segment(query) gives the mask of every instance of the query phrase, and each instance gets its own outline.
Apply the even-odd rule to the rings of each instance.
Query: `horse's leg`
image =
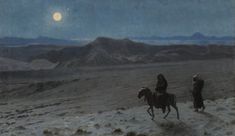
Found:
[[[175,103],[174,105],[171,106],[176,110],[177,114],[177,119],[179,119],[179,115],[178,108]]]
[[[172,96],[169,104],[176,110],[177,114],[177,119],[179,119],[179,115],[178,108],[176,105],[176,96],[174,95],[172,95],[173,97]]]
[[[151,109],[152,115],[152,120],[154,120],[155,115],[154,114],[154,110],[152,105]]]
[[[166,115],[165,114],[164,119],[167,117],[171,110],[169,105],[167,105],[168,111]]]
[[[150,112],[151,107],[150,106],[147,110],[148,114],[152,117],[152,114]]]

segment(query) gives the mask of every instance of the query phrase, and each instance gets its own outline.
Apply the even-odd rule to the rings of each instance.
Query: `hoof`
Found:
[[[204,106],[201,111],[204,112],[205,108]]]

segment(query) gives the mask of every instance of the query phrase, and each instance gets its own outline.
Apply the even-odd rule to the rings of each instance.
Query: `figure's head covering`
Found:
[[[157,78],[161,80],[164,80],[166,78],[162,75],[164,74],[161,74],[161,73],[157,75]]]
[[[199,79],[199,74],[195,74],[194,76],[193,74],[193,79],[194,81],[198,79]]]
[[[163,74],[159,74],[157,75],[157,79],[158,83],[162,82],[160,83],[165,82],[167,85],[167,81]]]

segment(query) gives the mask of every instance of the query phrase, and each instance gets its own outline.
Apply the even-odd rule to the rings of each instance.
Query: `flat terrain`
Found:
[[[192,61],[169,63],[164,63],[141,65],[131,65],[111,67],[89,67],[69,70],[63,69],[32,71],[1,72],[0,75],[1,80],[0,89],[0,124],[1,128],[0,131],[1,135],[7,135],[19,130],[25,133],[33,132],[37,134],[43,133],[32,131],[41,126],[47,128],[53,122],[65,118],[73,118],[76,116],[84,116],[84,114],[109,111],[119,109],[127,109],[144,105],[143,102],[137,99],[137,94],[139,89],[144,86],[154,89],[156,82],[156,75],[159,73],[163,73],[166,77],[169,83],[168,92],[176,94],[178,102],[182,102],[191,101],[190,88],[191,90],[191,81],[192,75],[199,73],[204,80],[205,78],[205,87],[203,93],[204,98],[212,100],[220,98],[226,98],[235,96],[234,81],[234,61],[231,59],[220,59],[216,60]],[[143,108],[140,112],[145,112]],[[38,130],[41,131],[45,129],[43,128]]]

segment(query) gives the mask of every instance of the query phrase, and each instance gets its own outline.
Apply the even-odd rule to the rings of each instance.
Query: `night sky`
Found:
[[[33,37],[44,36],[67,39],[73,39],[94,38],[100,36],[104,36],[120,38],[135,36],[161,36],[190,35],[196,32],[200,32],[206,35],[223,36],[235,36],[235,0],[0,0],[0,37],[10,36],[30,38]],[[53,12],[61,13],[62,18],[57,20],[53,19]]]

